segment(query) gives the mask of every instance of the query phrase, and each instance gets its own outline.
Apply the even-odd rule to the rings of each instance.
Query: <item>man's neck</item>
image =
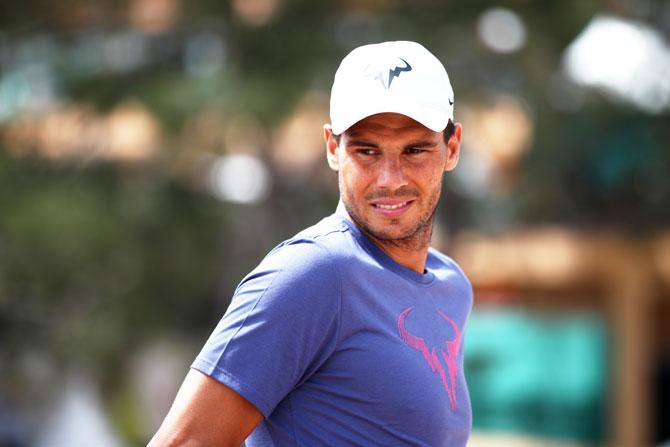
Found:
[[[391,240],[386,240],[378,239],[362,228],[352,219],[346,210],[344,204],[340,201],[335,213],[344,217],[358,227],[364,235],[393,260],[399,264],[407,268],[422,274],[425,273],[425,267],[428,251],[430,244],[430,235],[432,232],[432,225],[427,230],[428,234],[422,237],[418,236],[415,240],[398,242]]]

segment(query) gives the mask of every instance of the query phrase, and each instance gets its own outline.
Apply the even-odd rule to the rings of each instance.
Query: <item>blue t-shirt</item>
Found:
[[[429,251],[425,273],[421,274],[399,265],[376,246],[353,224],[339,215],[332,215],[277,246],[237,287],[230,306],[191,367],[214,378],[243,396],[262,412],[264,419],[246,441],[247,446],[465,446],[471,427],[471,408],[463,370],[462,340],[472,303],[472,286],[453,260],[433,249]]]

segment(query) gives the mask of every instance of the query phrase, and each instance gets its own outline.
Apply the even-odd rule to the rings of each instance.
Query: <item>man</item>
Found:
[[[465,446],[471,427],[470,403],[463,373],[462,337],[472,302],[471,285],[453,261],[429,246],[435,209],[439,200],[443,173],[457,165],[462,129],[453,119],[453,92],[444,66],[427,50],[415,42],[389,42],[359,47],[344,58],[336,74],[331,94],[331,125],[324,126],[328,164],[339,176],[340,201],[336,213],[277,246],[237,287],[231,305],[192,366],[167,417],[150,445],[238,446],[246,439],[247,446]]]

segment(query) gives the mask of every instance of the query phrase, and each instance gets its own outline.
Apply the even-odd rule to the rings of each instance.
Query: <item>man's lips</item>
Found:
[[[408,205],[413,201],[409,200],[407,201],[396,202],[390,203],[379,203],[381,202],[372,203],[373,206],[377,208],[388,210],[393,210],[398,209],[404,207]]]
[[[396,199],[382,199],[380,200],[376,200],[370,203],[374,208],[378,212],[387,217],[394,218],[401,216],[414,203],[414,199],[406,199],[402,200]]]

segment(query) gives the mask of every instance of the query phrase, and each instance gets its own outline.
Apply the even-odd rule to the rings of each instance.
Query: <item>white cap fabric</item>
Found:
[[[453,109],[454,95],[447,72],[441,62],[423,46],[415,42],[405,41],[392,41],[375,44],[364,45],[353,50],[343,59],[336,73],[331,92],[330,105],[331,124],[333,133],[338,135],[360,120],[377,113],[392,112],[403,114],[417,121],[435,132],[439,132],[445,129],[449,120],[453,120]]]

